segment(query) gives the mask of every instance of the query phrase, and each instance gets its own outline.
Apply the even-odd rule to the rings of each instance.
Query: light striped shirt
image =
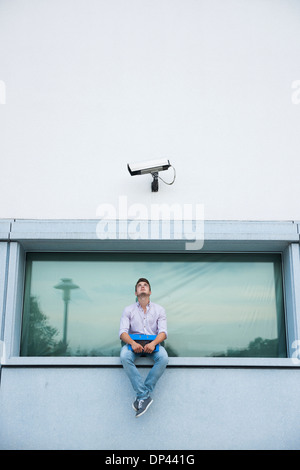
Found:
[[[129,334],[136,334],[157,335],[163,332],[167,336],[167,322],[165,310],[163,307],[150,301],[146,308],[146,314],[139,303],[139,302],[126,307],[125,308],[122,314],[120,322],[119,337],[125,332]]]

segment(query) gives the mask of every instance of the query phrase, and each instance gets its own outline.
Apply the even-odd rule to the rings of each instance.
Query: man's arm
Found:
[[[154,350],[156,346],[156,345],[160,343],[166,339],[166,334],[162,332],[161,334],[160,332],[152,342],[146,344],[144,348],[144,352],[147,353],[152,353]]]
[[[135,353],[140,353],[144,351],[144,350],[141,344],[137,343],[132,339],[128,333],[124,332],[123,332],[120,337],[120,339],[126,343],[131,345],[132,349]]]

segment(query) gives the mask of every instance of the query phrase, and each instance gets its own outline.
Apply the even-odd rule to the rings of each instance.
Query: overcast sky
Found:
[[[204,204],[206,219],[300,220],[299,148],[300,144],[300,2],[295,0],[0,0],[0,218],[96,218],[98,204],[109,201],[117,206],[119,197],[126,195],[129,202]],[[157,195],[150,192],[151,176],[131,177],[126,168],[127,162],[168,157],[176,169],[176,181],[171,187],[161,183]],[[170,170],[163,175],[168,182],[173,178]]]

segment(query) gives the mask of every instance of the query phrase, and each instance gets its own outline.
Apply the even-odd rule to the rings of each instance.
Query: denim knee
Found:
[[[128,362],[128,360],[132,360],[132,356],[131,352],[128,347],[127,345],[124,345],[121,350],[120,353],[120,359],[123,365],[123,362]]]
[[[169,359],[168,354],[164,347],[162,346],[160,346],[159,351],[159,360],[162,365],[167,366],[169,362]]]

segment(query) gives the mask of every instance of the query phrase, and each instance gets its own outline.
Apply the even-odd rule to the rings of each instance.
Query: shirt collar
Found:
[[[150,299],[146,307],[147,311],[148,311],[150,307],[151,302]],[[140,304],[138,300],[137,303],[138,308],[142,309],[143,310],[142,306]]]

